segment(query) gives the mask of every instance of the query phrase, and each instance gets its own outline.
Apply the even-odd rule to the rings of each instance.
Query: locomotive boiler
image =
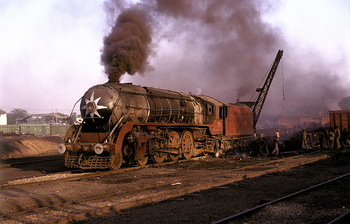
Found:
[[[279,62],[283,54],[281,49],[277,54],[263,87],[258,89],[260,93],[258,98],[251,108],[243,104],[235,104],[225,103],[208,96],[187,94],[179,92],[148,87],[143,87],[127,83],[109,82],[91,87],[81,98],[80,111],[84,121],[80,124],[71,126],[67,132],[63,143],[58,146],[58,152],[65,155],[65,166],[71,168],[94,169],[118,169],[123,163],[130,164],[144,165],[149,161],[155,163],[161,163],[165,161],[176,161],[181,158],[188,159],[196,155],[212,153],[217,155],[230,149],[243,148],[249,144],[255,130],[255,126],[258,119],[268,91]]]

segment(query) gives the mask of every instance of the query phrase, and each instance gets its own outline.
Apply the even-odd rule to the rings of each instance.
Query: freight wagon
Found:
[[[34,135],[38,136],[57,135],[64,135],[67,131],[69,129],[70,125],[59,125],[39,124],[18,124],[16,125],[0,125],[0,133],[3,135]]]
[[[330,121],[330,127],[333,127],[338,126],[340,130],[344,130],[345,128],[348,130],[349,130],[350,124],[350,110],[332,110],[334,111],[329,111]]]

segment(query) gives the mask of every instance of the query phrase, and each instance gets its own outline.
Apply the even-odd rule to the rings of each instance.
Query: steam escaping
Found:
[[[147,59],[151,50],[149,46],[152,40],[151,35],[151,29],[147,21],[147,16],[142,9],[135,8],[131,8],[123,11],[118,17],[111,31],[103,40],[104,45],[101,56],[101,62],[105,68],[105,72],[108,76],[110,82],[118,82],[123,74],[127,73],[133,76],[136,72],[143,73],[146,69],[148,64]]]

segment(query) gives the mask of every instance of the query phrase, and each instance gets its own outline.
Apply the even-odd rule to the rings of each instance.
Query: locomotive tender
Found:
[[[155,163],[161,163],[166,160],[175,161],[181,158],[188,159],[199,154],[216,153],[243,146],[250,142],[254,130],[252,110],[247,106],[238,104],[228,104],[208,96],[187,94],[178,92],[148,87],[142,87],[126,83],[112,82],[91,87],[82,98],[80,108],[83,121],[81,125],[74,125],[68,130],[63,143],[58,146],[58,151],[65,154],[65,166],[71,168],[94,169],[118,169],[124,163],[135,163],[141,166],[146,164],[150,160]]]

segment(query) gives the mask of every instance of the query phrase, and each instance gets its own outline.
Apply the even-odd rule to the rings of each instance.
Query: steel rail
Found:
[[[320,183],[304,189],[285,196],[279,198],[251,208],[247,209],[243,211],[227,217],[217,221],[212,222],[212,224],[219,224],[228,223],[233,220],[244,216],[259,210],[269,205],[274,204],[293,197],[300,195],[300,194],[314,190],[318,188],[334,182],[340,179],[350,176],[350,172],[346,174],[342,175],[327,181]]]
[[[348,211],[344,213],[336,218],[327,223],[328,224],[334,224],[339,223],[348,218],[350,218],[350,210],[348,210]]]

